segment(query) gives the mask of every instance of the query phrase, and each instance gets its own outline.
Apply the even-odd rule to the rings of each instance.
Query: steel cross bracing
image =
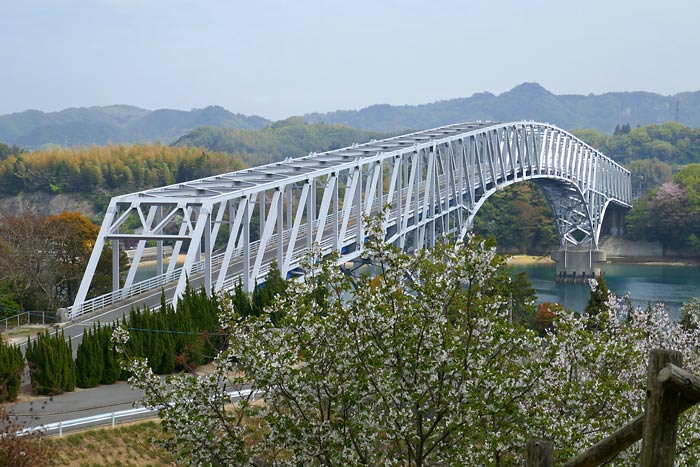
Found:
[[[337,250],[343,263],[359,257],[365,240],[361,219],[363,214],[374,214],[386,207],[389,213],[385,222],[386,240],[408,250],[432,246],[443,233],[463,236],[468,231],[479,208],[492,193],[508,185],[529,179],[540,184],[554,213],[562,246],[589,246],[596,249],[604,213],[610,201],[628,207],[631,196],[630,174],[627,170],[567,132],[551,125],[533,122],[494,123],[480,122],[447,126],[234,172],[116,197],[111,200],[76,299],[69,312],[71,318],[174,282],[173,304],[184,291],[188,278],[202,277],[206,290],[232,288],[239,280],[248,292],[263,279],[273,261],[277,262],[284,277],[301,273],[299,261],[313,244],[318,244],[324,254]],[[107,242],[113,243],[113,293],[86,300],[100,255]],[[134,280],[147,242],[155,243],[157,252],[157,277],[136,284]],[[122,285],[120,278],[118,255],[121,242],[137,249]],[[166,259],[163,244],[172,245],[172,252]]]

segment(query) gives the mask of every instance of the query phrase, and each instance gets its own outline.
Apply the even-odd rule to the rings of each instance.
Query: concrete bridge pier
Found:
[[[551,257],[556,263],[556,282],[580,283],[584,283],[590,278],[600,277],[602,265],[606,262],[606,252],[602,250],[580,249],[561,249],[557,250],[553,250]]]

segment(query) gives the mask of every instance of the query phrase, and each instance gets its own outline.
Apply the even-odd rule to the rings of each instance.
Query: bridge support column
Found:
[[[606,261],[606,253],[602,250],[580,249],[561,249],[552,251],[551,257],[556,263],[556,282],[584,283],[589,279],[601,276],[601,267]]]
[[[611,213],[612,217],[611,234],[614,236],[622,236],[624,233],[624,215],[621,211],[616,209],[612,209]]]

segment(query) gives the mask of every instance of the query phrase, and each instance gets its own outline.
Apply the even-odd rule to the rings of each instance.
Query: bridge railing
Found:
[[[135,283],[128,287],[123,288],[86,300],[76,310],[72,307],[68,308],[70,319],[74,319],[81,316],[104,308],[115,304],[123,300],[137,296],[150,291],[159,289],[178,279],[183,267],[178,267],[173,270]],[[191,271],[192,275],[204,272],[205,260],[194,261]],[[212,269],[219,268],[223,261],[225,253],[219,253],[211,257]],[[251,243],[251,255],[258,250],[259,240]],[[288,239],[291,234],[291,229],[286,229],[283,234],[283,241]],[[234,249],[234,256],[240,256],[242,253],[242,247],[238,247]],[[271,242],[275,242],[278,234],[274,234],[271,239]],[[270,269],[268,264],[265,273]]]
[[[122,301],[151,291],[160,289],[173,282],[179,277],[182,267],[178,267],[173,270],[135,283],[128,287],[123,288],[86,300],[76,309],[68,307],[69,316],[71,320],[116,304]],[[224,290],[231,290],[242,277],[241,272],[226,278],[223,285]],[[291,265],[297,264],[306,253],[305,244],[300,244],[292,255]],[[332,237],[325,236],[322,241],[321,248],[325,255],[333,250],[333,241]],[[213,271],[221,267],[225,253],[219,253],[211,257]],[[193,263],[191,276],[204,272],[205,261],[202,259]],[[348,228],[347,236],[339,242],[340,249],[349,242],[354,241],[355,233]],[[265,261],[261,266],[257,279],[265,277],[270,268],[270,261]],[[256,240],[250,244],[250,257],[256,257],[261,241]],[[283,242],[288,241],[291,235],[292,228],[283,230]],[[244,247],[240,246],[233,249],[233,257],[240,257]],[[387,219],[390,226],[396,223],[396,213],[392,212]],[[352,207],[349,218],[353,220],[357,217],[357,207]],[[409,190],[413,187],[403,187],[401,197],[405,199]],[[276,232],[270,238],[268,245],[275,244],[277,240]],[[317,231],[319,221],[315,219],[312,230]],[[305,231],[307,223],[302,223],[299,230]],[[415,209],[416,200],[413,198],[411,212]],[[488,184],[491,178],[489,174],[484,178]],[[388,201],[388,194],[383,194],[384,201]],[[442,182],[439,190],[443,193],[444,189]],[[426,182],[421,182],[421,187]]]
[[[176,280],[181,273],[182,267],[178,267],[172,271],[137,282],[128,287],[122,288],[87,300],[80,304],[78,308],[69,307],[68,312],[71,320],[113,305],[125,300],[151,291],[160,289]],[[242,278],[242,274],[238,273],[226,278],[223,285],[224,290],[231,290]],[[320,246],[325,255],[333,249],[333,237],[324,237]],[[297,264],[305,254],[305,245],[300,245],[293,254],[291,264]],[[220,267],[224,259],[225,253],[219,253],[211,257],[212,271]],[[204,272],[205,260],[200,260],[193,263],[191,276]],[[250,257],[256,257],[261,241],[256,240],[250,244]],[[264,277],[270,269],[270,262],[266,261],[261,266],[257,279]],[[346,238],[341,241],[339,246],[342,247],[349,242],[354,241],[355,235],[349,228]],[[292,228],[283,230],[283,242],[288,241],[291,235]],[[234,248],[233,257],[238,257],[242,255],[243,246]],[[357,207],[352,207],[350,214],[350,219],[357,219]],[[276,244],[278,234],[274,233],[267,244]],[[391,226],[396,220],[395,213],[391,213],[388,220]],[[410,187],[403,187],[401,196],[405,197]],[[313,230],[317,231],[319,221],[314,219]],[[304,232],[307,223],[302,223],[299,230]],[[388,195],[384,194],[384,199],[388,201]],[[415,198],[412,203],[415,209]]]

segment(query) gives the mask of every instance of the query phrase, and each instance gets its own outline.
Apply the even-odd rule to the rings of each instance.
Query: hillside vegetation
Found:
[[[672,181],[667,182],[656,188],[651,190],[639,199],[627,214],[626,219],[628,235],[634,239],[640,239],[660,242],[664,247],[679,251],[685,255],[693,255],[700,258],[700,163],[685,166],[674,176]]]
[[[612,135],[606,135],[590,129],[574,130],[574,134],[623,165],[633,160],[654,159],[673,165],[682,165],[700,162],[700,128],[691,128],[676,122],[667,122],[662,124],[656,124],[633,128],[628,124],[617,126]]]
[[[255,165],[282,160],[288,157],[298,157],[305,156],[312,152],[324,152],[388,136],[383,133],[360,130],[343,125],[322,123],[308,124],[298,117],[293,117],[273,124],[259,131],[253,131],[204,127],[195,129],[177,140],[176,146],[184,145],[202,147],[215,151],[237,154],[249,165]]]
[[[66,149],[59,148],[12,155],[0,160],[0,194],[15,195],[21,192],[32,192],[41,191],[53,193],[71,192],[92,193],[101,192],[120,194],[184,181],[243,168],[243,163],[239,158],[187,146],[170,147],[158,144],[131,145],[113,145]]]

